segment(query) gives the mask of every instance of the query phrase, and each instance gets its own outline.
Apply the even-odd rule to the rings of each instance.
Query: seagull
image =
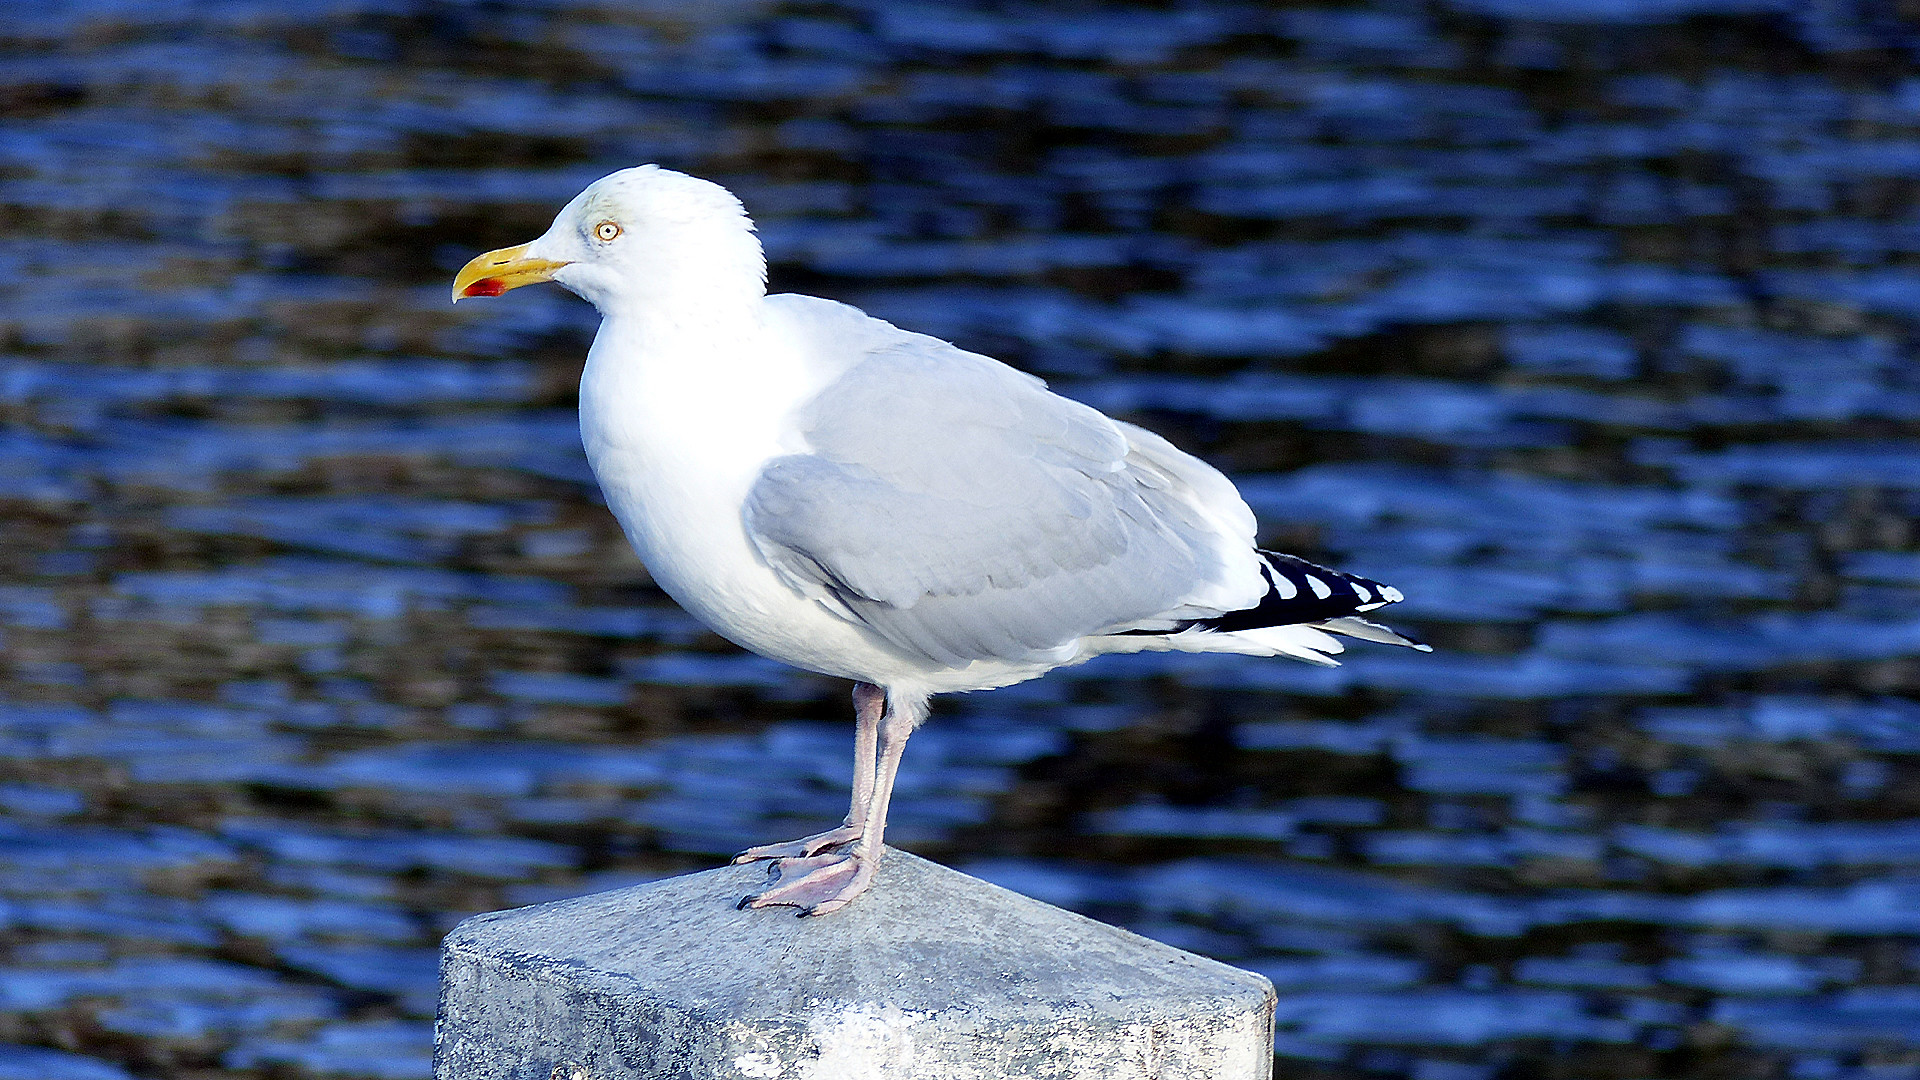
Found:
[[[1256,547],[1256,517],[1225,475],[1156,434],[1049,391],[1042,380],[937,338],[904,330],[842,302],[767,291],[764,252],[741,201],[721,185],[651,164],[608,174],[573,198],[537,240],[477,256],[456,274],[453,298],[488,297],[551,280],[592,303],[603,317],[580,378],[580,431],[587,457],[609,506],[658,586],[722,637],[767,658],[853,682],[855,767],[849,814],[839,826],[795,841],[748,848],[734,862],[768,861],[766,887],[740,900],[741,907],[789,906],[814,917],[843,909],[873,883],[900,756],[935,694],[1000,688],[1105,654],[1158,650],[1280,656],[1331,667],[1345,637],[1430,651],[1428,646],[1360,616],[1403,598],[1392,586]]]

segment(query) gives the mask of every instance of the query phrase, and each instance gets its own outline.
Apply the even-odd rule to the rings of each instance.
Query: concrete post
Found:
[[[899,851],[889,851],[872,891],[842,912],[800,920],[787,909],[737,911],[734,903],[765,879],[762,866],[727,867],[560,902],[475,916],[457,926],[442,945],[443,990],[436,1031],[435,1080],[1270,1080],[1275,992],[1264,977],[1184,952],[1028,898]]]

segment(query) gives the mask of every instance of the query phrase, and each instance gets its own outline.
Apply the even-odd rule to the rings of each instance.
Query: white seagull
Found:
[[[1107,653],[1166,650],[1284,656],[1332,667],[1343,646],[1330,633],[1424,650],[1428,647],[1357,615],[1403,598],[1395,588],[1255,547],[1256,518],[1224,475],[1155,434],[1048,391],[1037,377],[827,299],[765,292],[765,257],[742,203],[721,185],[652,165],[618,171],[585,188],[536,241],[478,256],[455,276],[455,301],[552,280],[591,302],[603,317],[580,380],[580,427],[586,453],[609,506],[660,588],[714,631],[754,653],[855,683],[855,768],[850,812],[840,827],[795,841],[748,849],[733,861],[771,860],[767,885],[741,906],[791,905],[812,916],[839,910],[869,887],[879,863],[890,795],[907,737],[926,718],[931,694],[1002,687]]]

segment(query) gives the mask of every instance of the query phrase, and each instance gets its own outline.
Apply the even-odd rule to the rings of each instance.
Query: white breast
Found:
[[[802,449],[792,415],[826,376],[779,352],[792,347],[790,340],[755,326],[693,336],[698,343],[657,334],[644,341],[614,319],[603,323],[583,373],[580,398],[582,443],[608,503],[657,584],[696,618],[737,644],[780,661],[839,677],[876,681],[912,677],[898,668],[916,666],[873,635],[832,614],[781,581],[752,548],[740,512],[747,492],[767,460]]]

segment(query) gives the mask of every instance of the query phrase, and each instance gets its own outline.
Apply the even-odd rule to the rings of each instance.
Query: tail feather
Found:
[[[1260,655],[1283,655],[1323,667],[1337,667],[1341,664],[1331,656],[1343,652],[1345,647],[1339,640],[1315,627],[1296,624],[1281,626],[1265,627],[1208,636],[1214,644],[1230,641],[1235,645],[1252,645]]]
[[[1313,625],[1317,628],[1357,639],[1407,647],[1424,652],[1433,651],[1430,645],[1380,624],[1354,616],[1349,616],[1330,620]]]

